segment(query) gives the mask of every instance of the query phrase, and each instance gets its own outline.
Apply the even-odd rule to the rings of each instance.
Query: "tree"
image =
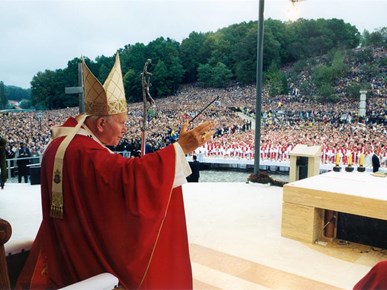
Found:
[[[125,95],[128,102],[140,102],[143,100],[142,93],[142,87],[140,73],[135,71],[134,69],[128,69],[126,73],[123,77],[124,86],[125,90]]]
[[[22,100],[21,100],[19,104],[20,108],[25,109],[30,109],[32,106],[31,100],[29,99],[24,99]]]
[[[354,48],[358,46],[360,42],[361,36],[358,30],[353,26],[338,19],[330,19],[328,20],[324,19],[310,20],[300,19],[289,24],[289,33],[294,38],[288,44],[289,56],[294,60],[322,55],[334,48],[341,48],[343,49]]]
[[[369,39],[369,45],[386,47],[387,43],[387,27],[385,27],[377,31],[375,31],[370,34]]]
[[[256,74],[257,40],[257,26],[255,21],[254,25],[250,25],[250,28],[246,32],[244,36],[240,41],[239,45],[235,45],[232,51],[233,63],[231,68],[235,75],[235,79],[239,82],[243,84],[250,84],[256,82]]]
[[[363,32],[361,40],[361,46],[364,47],[369,46],[370,44],[370,33],[369,31],[365,29]]]
[[[232,76],[231,70],[227,68],[227,66],[220,62],[213,67],[209,64],[200,65],[198,69],[198,81],[200,86],[205,87],[224,87],[228,86]]]
[[[196,82],[197,78],[197,70],[201,62],[202,63],[206,63],[209,61],[211,54],[211,50],[206,43],[206,40],[209,34],[209,33],[204,34],[204,33],[193,32],[189,34],[188,38],[184,39],[183,40],[179,48],[179,57],[183,66],[185,70],[183,81],[186,83]]]
[[[268,69],[273,62],[273,60],[276,65],[280,66],[284,63],[291,61],[287,47],[292,42],[294,37],[289,29],[287,24],[278,20],[274,20],[269,18],[264,23],[265,27],[264,54],[266,59],[266,55],[268,59],[265,66]]]
[[[165,39],[161,37],[148,44],[149,57],[155,65],[153,76],[153,85],[150,90],[152,96],[157,97],[164,97],[169,95],[175,93],[184,75],[184,70],[179,57],[179,43],[169,38]]]
[[[38,74],[34,76],[31,82],[32,102],[33,106],[37,108],[46,109],[56,109],[68,107],[73,107],[78,105],[78,98],[71,95],[65,95],[66,80],[65,71],[60,69],[55,71],[47,70],[44,72],[38,72]]]
[[[50,98],[53,93],[51,84],[53,83],[54,77],[54,72],[50,70],[46,70],[45,72],[38,72],[33,78],[31,82],[32,102],[33,106],[36,106],[40,108],[49,108],[49,100]]]
[[[108,57],[101,55],[103,56],[100,56],[96,57],[96,62],[98,66],[98,69],[95,75],[102,84],[103,84],[110,72],[114,64],[115,59],[114,56]]]
[[[208,64],[200,64],[198,68],[198,84],[203,87],[209,87],[211,83],[212,74],[212,70],[211,66],[207,63]]]
[[[75,58],[69,61],[68,60],[67,66],[63,71],[63,76],[65,79],[66,88],[67,87],[71,87],[80,85],[79,84],[79,64],[81,63],[81,59],[79,58]]]
[[[3,82],[1,80],[0,83],[0,109],[5,109],[8,103],[8,100],[5,94],[5,86]]]
[[[147,47],[143,44],[137,43],[134,45],[126,45],[123,49],[119,50],[122,70],[124,82],[125,94],[128,102],[137,102],[142,101],[142,93],[141,74],[143,70],[145,62],[150,56]]]
[[[170,94],[171,93],[171,89],[168,82],[167,83],[168,75],[169,75],[167,65],[161,60],[159,60],[155,67],[154,72],[152,85],[156,87],[156,92],[158,96],[166,96]]]
[[[269,89],[269,96],[274,97],[278,95],[285,94],[287,93],[287,80],[285,74],[273,63],[265,75],[265,84]]]
[[[177,57],[171,57],[169,60],[169,64],[160,59],[156,65],[154,69],[151,84],[152,82],[153,92],[159,97],[165,97],[173,94],[177,91],[178,85],[181,82],[184,72],[179,60]]]
[[[220,62],[218,62],[214,68],[212,70],[212,78],[211,82],[213,87],[217,87],[219,88],[228,86],[232,77],[232,73],[230,69],[228,69],[226,65]]]
[[[141,43],[137,43],[134,45],[126,45],[123,50],[119,50],[121,63],[121,67],[124,75],[129,69],[131,69],[135,71],[135,72],[140,74],[142,71],[146,60],[152,57],[150,55],[148,52],[148,48],[143,44]]]
[[[323,84],[323,85],[319,87],[318,91],[319,95],[319,101],[323,103],[335,103],[340,100],[339,99],[335,94],[335,89],[331,86],[327,84]]]
[[[120,56],[126,96],[129,101],[142,101],[142,91],[140,75],[147,59],[151,59],[152,85],[150,92],[153,98],[163,97],[174,94],[182,82],[189,83],[196,82],[205,87],[214,86],[218,87],[227,86],[230,81],[234,80],[241,84],[251,84],[256,82],[257,46],[257,35],[258,25],[257,20],[230,25],[215,32],[199,33],[194,31],[180,43],[169,38],[160,37],[146,45],[138,43],[117,49]],[[328,91],[321,87],[325,85],[334,86],[337,79],[345,75],[348,70],[344,60],[345,55],[337,51],[357,47],[360,42],[360,34],[355,27],[339,19],[322,19],[312,20],[300,19],[294,22],[284,22],[268,18],[265,22],[263,72],[272,95],[286,92],[285,76],[280,73],[279,68],[289,64],[294,64],[290,77],[295,83],[304,66],[308,68],[308,75],[312,75],[312,80],[306,80],[298,85],[303,93],[314,94],[319,90]],[[80,60],[76,58],[68,62],[67,68],[54,71],[39,72],[33,79],[31,94],[33,94],[32,104],[56,108],[77,105],[79,99],[74,95],[64,95],[65,86],[78,86],[78,65]],[[111,69],[114,62],[114,56],[101,56],[92,61],[85,56],[85,62],[96,77],[103,83]],[[364,34],[363,42],[386,45],[386,27],[373,33]],[[378,73],[387,61],[382,59],[367,69],[367,73]],[[373,56],[371,51],[366,51],[357,54],[357,59],[368,63]],[[27,97],[17,95],[22,99]],[[274,71],[271,66],[277,67]],[[7,95],[7,86],[4,93]]]
[[[347,64],[346,66],[345,59],[346,55],[344,51],[342,50],[337,50],[333,52],[333,56],[332,65],[331,63],[332,70],[336,80],[342,78],[348,71],[349,70]]]
[[[19,101],[23,99],[30,99],[31,97],[31,90],[29,89],[24,89],[19,87],[13,86],[9,86],[5,85],[5,96],[8,100],[12,100]]]

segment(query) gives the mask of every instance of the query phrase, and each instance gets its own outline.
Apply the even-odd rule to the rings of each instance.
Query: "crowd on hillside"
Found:
[[[321,104],[300,94],[297,84],[290,84],[288,94],[270,98],[265,90],[261,94],[261,137],[260,158],[276,161],[286,161],[289,157],[289,153],[297,144],[318,145],[322,146],[321,163],[334,163],[338,153],[342,164],[350,162],[357,164],[361,154],[365,154],[369,166],[370,153],[376,153],[380,157],[384,166],[387,159],[387,86],[383,79],[370,78],[371,90],[367,92],[366,117],[358,117],[359,101],[343,97],[338,104]],[[197,124],[206,119],[213,119],[217,125],[217,130],[210,142],[197,150],[196,154],[217,158],[253,159],[255,152],[255,110],[256,90],[254,86],[235,86],[224,89],[205,89],[193,86],[183,86],[175,96],[156,100],[156,105],[149,110],[145,134],[147,142],[146,151],[151,152],[177,141],[180,128],[186,119],[191,119],[208,104],[218,97],[193,123]],[[50,140],[50,127],[64,123],[68,116],[78,115],[78,108],[69,108],[61,110],[43,111],[40,120],[37,112],[10,113],[0,115],[0,134],[7,138],[7,158],[16,158],[22,141],[26,143],[32,156],[40,156]],[[128,156],[137,156],[141,148],[143,103],[128,104],[128,131],[120,143],[114,150]],[[359,74],[354,73],[337,84],[339,88],[358,78]],[[353,70],[358,70],[354,63]]]
[[[289,153],[297,144],[322,145],[321,162],[326,163],[333,163],[337,152],[342,156],[342,162],[346,163],[350,153],[355,164],[361,153],[368,155],[375,151],[383,160],[387,158],[387,97],[373,97],[367,100],[367,116],[363,119],[357,117],[358,102],[329,105],[315,104],[296,99],[292,95],[279,97],[271,101],[264,94],[262,101],[261,144],[260,150],[261,158],[276,161],[286,161],[289,157]],[[252,86],[223,89],[204,89],[192,87],[182,88],[178,95],[157,101],[156,106],[149,111],[149,117],[146,130],[147,152],[154,151],[176,141],[182,124],[193,117],[218,95],[220,100],[215,102],[194,121],[195,125],[206,119],[216,120],[217,130],[210,142],[195,153],[210,157],[221,158],[253,159],[255,152],[254,142],[255,138],[254,118],[255,88]],[[26,142],[32,156],[40,156],[50,140],[50,127],[61,124],[69,115],[78,115],[78,108],[70,108],[62,110],[44,111],[41,122],[35,112],[4,114],[0,116],[1,132],[7,139],[8,158],[16,157],[21,142]],[[115,150],[129,156],[137,156],[141,145],[143,104],[129,104],[128,132]]]

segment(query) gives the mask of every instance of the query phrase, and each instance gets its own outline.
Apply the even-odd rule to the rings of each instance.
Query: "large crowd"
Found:
[[[382,166],[386,166],[387,154],[387,86],[384,79],[368,78],[372,89],[367,91],[366,116],[359,116],[359,100],[348,98],[342,93],[340,101],[334,104],[322,104],[301,94],[299,88],[301,82],[309,77],[306,73],[300,76],[300,83],[289,83],[289,94],[270,97],[265,89],[261,95],[260,158],[275,161],[288,161],[291,150],[298,144],[321,145],[321,163],[334,164],[338,153],[342,164],[350,162],[357,164],[363,153],[368,166],[370,162],[370,154],[375,153],[381,158]],[[196,154],[214,158],[253,159],[255,152],[255,120],[256,88],[252,86],[241,86],[237,85],[223,89],[206,89],[190,85],[181,87],[176,95],[156,100],[156,104],[149,109],[145,132],[146,152],[155,151],[176,141],[181,127],[185,120],[192,118],[217,97],[220,97],[192,122],[197,124],[204,120],[212,119],[217,123],[217,129],[211,141],[197,150]],[[78,107],[65,109],[37,112],[4,113],[0,115],[0,134],[7,139],[7,158],[16,158],[21,142],[26,143],[32,156],[41,156],[50,140],[52,126],[60,125],[70,116],[76,116],[79,112]],[[128,104],[128,131],[120,143],[114,150],[127,156],[137,156],[140,151],[143,134],[143,103]],[[352,73],[338,82],[336,88],[337,92],[344,92],[343,86],[363,77],[356,64],[352,64]],[[386,55],[385,49],[380,55]]]

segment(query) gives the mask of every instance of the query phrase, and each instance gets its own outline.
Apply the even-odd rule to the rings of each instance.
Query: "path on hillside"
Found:
[[[254,130],[255,130],[255,119],[241,112],[237,112],[237,115],[244,120],[252,121],[251,122],[251,129]]]

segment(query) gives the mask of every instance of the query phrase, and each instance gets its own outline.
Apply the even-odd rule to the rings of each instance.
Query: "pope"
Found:
[[[156,152],[147,154],[139,158],[126,159],[108,150],[107,145],[116,145],[126,132],[127,108],[118,53],[113,67],[103,86],[82,61],[85,101],[85,114],[68,118],[64,124],[52,129],[53,138],[44,153],[41,166],[41,191],[43,219],[27,261],[18,280],[17,288],[40,289],[59,288],[104,272],[109,272],[119,279],[121,287],[129,289],[192,289],[192,276],[183,199],[181,186],[191,172],[184,155],[191,152],[208,141],[214,133],[214,124],[209,120],[188,131],[188,121],[183,125],[177,142]]]

